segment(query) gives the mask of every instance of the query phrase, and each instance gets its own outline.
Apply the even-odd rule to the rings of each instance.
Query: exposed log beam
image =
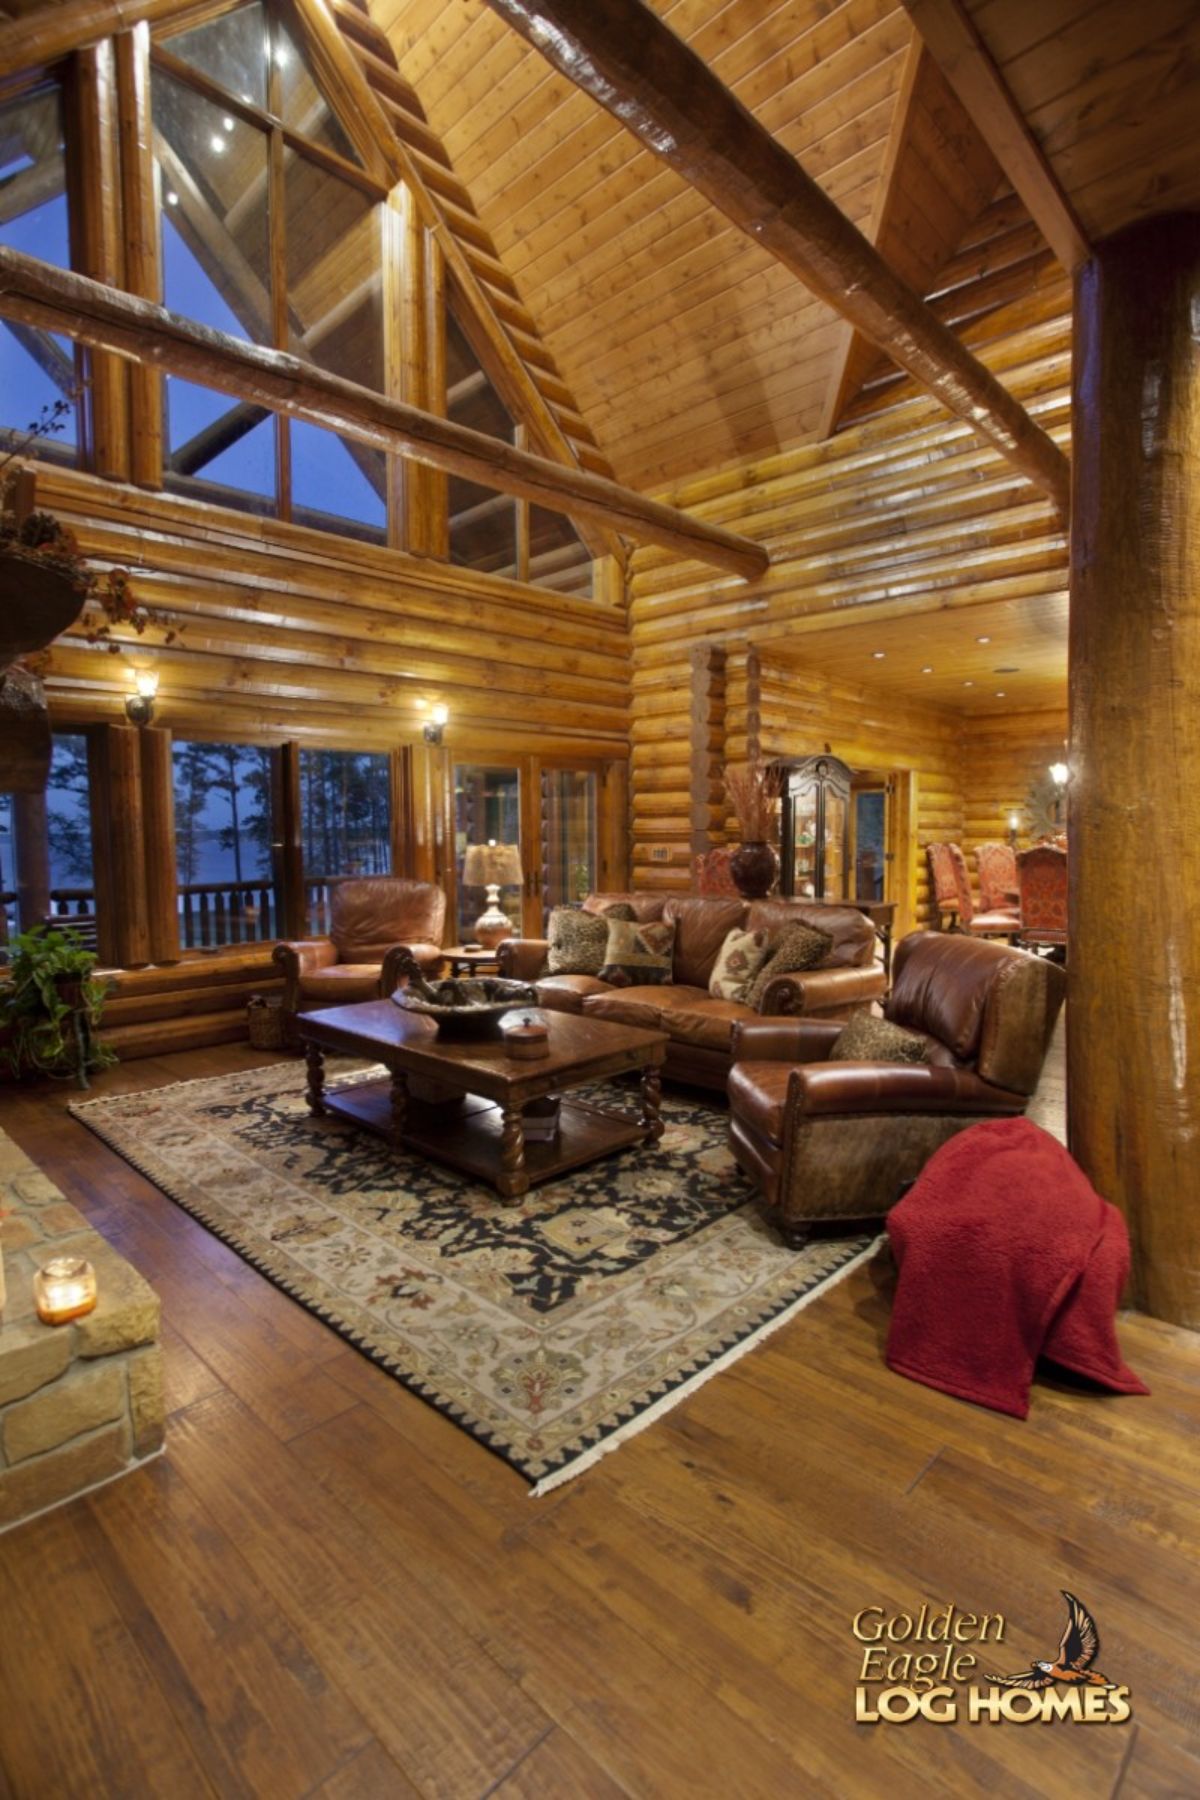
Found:
[[[752,579],[764,574],[770,562],[766,549],[750,540],[701,522],[602,477],[524,452],[310,365],[289,354],[249,344],[168,312],[164,308],[0,246],[0,314],[128,357],[133,360],[334,431],[380,450],[391,451],[616,530]]]
[[[959,0],[902,0],[916,28],[1061,263],[1070,272],[1089,259],[1092,250],[1084,228],[974,24]]]
[[[487,0],[489,4],[559,70],[613,113],[628,130],[927,388],[953,413],[965,419],[1066,513],[1069,503],[1069,465],[1061,450],[916,293],[902,281],[820,187],[688,47],[639,0]]]
[[[144,20],[155,22],[180,12],[179,0],[64,0],[60,4],[46,5],[0,26],[0,76],[55,61],[74,50],[89,47]]]

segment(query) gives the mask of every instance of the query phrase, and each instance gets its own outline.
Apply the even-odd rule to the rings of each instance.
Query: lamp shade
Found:
[[[524,881],[519,846],[511,844],[493,844],[467,846],[464,857],[463,880],[466,886],[518,886]]]

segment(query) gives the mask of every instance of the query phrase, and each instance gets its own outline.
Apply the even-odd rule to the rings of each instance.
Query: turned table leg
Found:
[[[529,1188],[529,1178],[525,1163],[525,1145],[521,1108],[505,1106],[503,1110],[500,1155],[501,1170],[497,1183],[498,1189],[506,1203],[514,1205]]]
[[[390,1090],[391,1126],[391,1134],[394,1147],[400,1149],[403,1144],[408,1108],[407,1076],[401,1071],[393,1071]]]
[[[661,1117],[661,1073],[658,1065],[648,1065],[643,1069],[641,1079],[642,1121],[647,1142],[656,1143],[662,1138],[665,1129]]]
[[[306,1095],[309,1112],[315,1116],[320,1116],[326,1113],[324,1101],[324,1051],[320,1045],[310,1040],[305,1045],[305,1055],[307,1075]]]

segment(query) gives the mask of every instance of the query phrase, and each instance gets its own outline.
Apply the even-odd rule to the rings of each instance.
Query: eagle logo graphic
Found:
[[[1011,1675],[990,1674],[986,1680],[997,1686],[1037,1690],[1046,1689],[1058,1681],[1069,1685],[1114,1686],[1110,1679],[1092,1666],[1099,1653],[1100,1641],[1094,1618],[1077,1598],[1065,1590],[1061,1590],[1068,1606],[1068,1615],[1056,1659],[1052,1661],[1034,1660],[1028,1672],[1021,1671]]]

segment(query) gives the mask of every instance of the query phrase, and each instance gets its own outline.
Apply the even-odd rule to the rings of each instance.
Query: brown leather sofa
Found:
[[[671,984],[617,989],[591,975],[545,974],[548,945],[545,939],[509,939],[498,948],[502,975],[535,983],[542,1006],[667,1032],[670,1040],[663,1073],[683,1081],[723,1091],[731,1064],[733,1026],[762,1015],[847,1017],[883,995],[887,979],[875,960],[876,938],[870,922],[857,909],[787,900],[747,901],[741,898],[628,893],[590,895],[583,908],[594,913],[618,901],[627,901],[640,921],[665,920],[677,926]],[[742,1003],[716,998],[707,991],[709,978],[727,933],[733,928],[780,929],[797,920],[829,933],[834,941],[826,963],[812,971],[778,976],[767,984],[758,1014]]]
[[[840,1026],[820,1020],[763,1020],[736,1027],[729,1083],[731,1145],[741,1167],[758,1185],[787,1241],[801,1244],[814,1221],[873,1218],[885,1214],[940,1143],[983,1118],[1021,1114],[1036,1086],[1066,988],[1064,971],[1029,953],[961,935],[921,931],[904,939],[895,955],[892,991],[883,1008],[888,1019],[926,1039],[928,1063],[829,1062]]]
[[[400,973],[391,966],[399,949],[409,949],[426,971],[435,971],[441,959],[446,903],[442,890],[428,883],[403,878],[378,876],[343,880],[332,891],[330,937],[278,942],[272,958],[284,977],[282,1007],[287,1024],[299,1013],[372,999],[395,990]]]

